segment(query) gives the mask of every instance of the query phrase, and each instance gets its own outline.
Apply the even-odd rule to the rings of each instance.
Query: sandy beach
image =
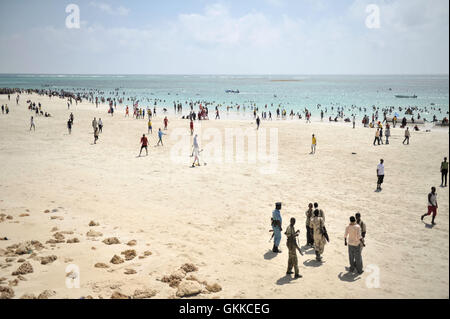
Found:
[[[375,130],[362,127],[359,120],[356,130],[350,124],[308,123],[303,120],[262,122],[261,129],[278,128],[278,164],[275,174],[262,174],[258,163],[215,163],[203,158],[209,165],[191,168],[192,159],[187,152],[185,163],[171,161],[172,133],[181,127],[189,139],[189,122],[174,116],[170,106],[168,111],[169,126],[163,147],[155,147],[158,127],[163,127],[163,113],[153,119],[153,133],[150,137],[149,157],[138,157],[140,136],[147,133],[147,120],[126,118],[121,106],[112,117],[107,114],[107,105],[98,106],[84,102],[67,110],[67,100],[22,94],[19,105],[0,94],[0,104],[9,104],[9,115],[0,115],[0,235],[0,256],[0,286],[12,288],[15,299],[32,293],[35,297],[66,298],[128,296],[139,298],[183,298],[177,287],[189,281],[200,291],[194,298],[275,298],[298,299],[325,298],[449,298],[449,189],[440,187],[440,163],[449,153],[449,129],[412,132],[410,146],[402,145],[404,130],[391,128],[391,145],[372,146]],[[305,212],[309,203],[316,202],[325,211],[330,243],[326,245],[322,264],[318,264],[311,249],[298,258],[302,279],[292,280],[285,276],[288,257],[285,236],[281,240],[281,254],[271,253],[270,217],[276,201],[282,201],[283,228],[287,227],[290,216],[297,219],[296,228],[301,230],[300,245],[305,245]],[[344,232],[349,217],[359,211],[367,226],[366,246],[362,251],[365,273],[358,277],[347,276],[348,253],[344,243]],[[202,129],[216,128],[222,133],[229,128],[256,128],[252,121],[210,120],[202,122]],[[435,226],[430,228],[431,218],[419,219],[427,211],[427,195],[433,185],[437,187],[439,208]],[[386,175],[382,192],[376,192],[376,167],[381,157],[385,160]],[[77,265],[80,288],[68,288],[67,265]],[[52,114],[51,118],[37,117],[27,107],[26,100],[43,104],[43,110]],[[105,126],[97,144],[93,145],[92,120],[101,117]],[[17,276],[11,274],[28,261],[34,271]],[[317,154],[309,155],[312,133],[318,137]],[[68,134],[66,123],[71,111],[75,117],[72,134]],[[379,270],[379,287],[369,285],[375,269]],[[38,241],[43,245],[29,243],[23,254],[16,248],[28,241]],[[30,116],[35,116],[36,131],[29,131]],[[124,260],[119,265],[110,262],[115,254]],[[103,240],[117,237],[119,243],[108,245]],[[106,264],[107,268],[94,267],[98,263]],[[88,226],[92,220],[99,226]],[[178,270],[183,266],[187,272]]]

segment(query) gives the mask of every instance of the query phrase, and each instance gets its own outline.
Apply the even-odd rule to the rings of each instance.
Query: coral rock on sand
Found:
[[[187,273],[189,272],[193,272],[198,270],[198,269],[194,264],[190,263],[186,263],[180,267],[183,270]]]
[[[78,243],[81,241],[77,238],[72,238],[74,239],[70,239],[65,242],[67,243]]]
[[[116,237],[111,237],[109,238],[108,238],[104,240],[103,239],[103,243],[108,244],[106,245],[120,244],[120,242],[118,238]]]
[[[130,299],[130,297],[117,291],[113,292],[113,293],[110,298],[113,299]]]
[[[109,261],[113,264],[119,264],[124,262],[124,261],[120,256],[116,255],[114,255],[112,259]]]
[[[203,290],[203,286],[197,282],[195,281],[185,281],[181,283],[180,282],[176,295],[178,297],[186,297],[193,296],[198,294]]]
[[[124,274],[129,275],[138,273],[135,271],[137,270],[131,269],[126,269],[124,273]]]
[[[137,243],[137,241],[135,240],[131,240],[126,244],[129,246],[135,246]]]
[[[11,299],[13,298],[15,294],[13,289],[9,287],[0,286],[0,299]]]
[[[51,231],[52,232],[58,231],[58,226],[57,228],[56,226],[52,228]]]
[[[50,239],[46,241],[46,244],[54,244],[61,243],[65,243],[65,240],[63,239]]]
[[[181,269],[179,269],[173,273],[169,276],[163,276],[163,278],[161,280],[162,282],[169,283],[169,286],[173,288],[178,286],[181,282],[184,277],[185,277],[186,273]]]
[[[52,221],[53,220],[58,219],[58,220],[62,220],[65,219],[61,216],[51,216]]]
[[[31,216],[29,214],[25,213],[21,214],[20,213],[19,217],[24,217]]]
[[[37,297],[33,294],[26,294],[22,295],[23,296],[19,298],[21,299],[37,299]]]
[[[47,299],[55,295],[56,293],[55,291],[51,290],[46,290],[44,291],[40,294],[39,295],[37,298],[38,299]]]
[[[29,241],[17,244],[7,247],[8,251],[12,252],[16,255],[31,254],[32,250],[40,250],[44,248],[44,246],[38,241],[36,241],[32,240],[34,241]]]
[[[25,262],[25,259],[23,258],[21,258],[16,261],[19,263]]]
[[[11,262],[15,261],[15,258],[7,258],[6,257],[5,262]]]
[[[215,283],[211,285],[209,284],[206,285],[206,289],[211,292],[215,293],[221,291],[222,289],[222,288],[219,284]]]
[[[145,251],[144,254],[144,256],[148,256],[152,255],[152,252],[150,251]]]
[[[43,212],[46,213],[50,213],[50,210],[47,209]]]
[[[100,232],[92,230],[88,231],[88,233],[87,231],[86,236],[91,237],[100,237],[104,235]]]
[[[91,220],[89,224],[89,226],[94,227],[92,226],[97,226],[101,225],[97,222]]]
[[[13,279],[15,280],[9,281],[8,285],[9,283],[9,286],[13,287],[18,285],[19,281],[18,279]]]
[[[43,265],[45,265],[51,263],[57,259],[57,256],[53,255],[49,256],[43,257],[40,258],[42,266]]]
[[[109,266],[107,264],[103,263],[97,263],[93,266],[96,268],[109,268]]]
[[[57,232],[53,234],[54,238],[57,240],[65,240],[65,239],[64,235],[60,232]]]
[[[32,265],[28,262],[23,262],[16,271],[12,273],[13,276],[22,275],[30,273],[33,273],[33,269]]]
[[[125,259],[128,261],[129,260],[131,260],[135,258],[137,254],[135,250],[126,250],[120,253],[124,255],[125,255]]]
[[[9,215],[5,218],[11,220],[14,218],[10,215]]]
[[[146,289],[142,290],[136,289],[133,295],[133,299],[145,299],[154,297],[158,292],[156,290],[150,289]]]
[[[21,275],[20,274],[17,278],[22,281],[27,281],[27,279]]]

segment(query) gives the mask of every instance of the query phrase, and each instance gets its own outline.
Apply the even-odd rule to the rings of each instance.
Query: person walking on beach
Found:
[[[361,218],[361,214],[359,212],[355,214],[356,222],[361,228],[361,232],[362,238],[364,238],[365,240],[366,230],[366,226],[365,222],[363,222]]]
[[[94,132],[94,144],[96,144],[96,142],[98,139],[99,135],[99,131],[98,127],[95,127]]]
[[[102,133],[103,124],[101,118],[99,118],[98,125],[99,129],[99,133]]]
[[[377,141],[379,146],[380,144],[380,132],[378,128],[375,134],[375,138],[373,144],[375,147]]]
[[[158,134],[158,138],[159,138],[158,142],[156,146],[159,146],[160,142],[163,147],[163,145],[162,136],[165,135],[166,135],[166,134],[162,132],[161,128],[159,128]]]
[[[74,116],[72,112],[69,117],[70,122],[71,120],[71,125],[73,125],[74,121]]]
[[[435,218],[437,214],[438,205],[437,203],[437,199],[436,188],[432,186],[431,191],[428,195],[428,212],[420,217],[423,222],[424,217],[431,215],[431,213],[433,214],[432,217],[432,225],[435,225]]]
[[[379,141],[382,145],[383,143],[383,128],[380,123],[380,128]]]
[[[313,230],[314,242],[314,248],[316,256],[316,260],[320,262],[322,259],[321,255],[323,254],[326,241],[324,234],[325,234],[325,222],[323,218],[319,216],[319,210],[315,208],[314,212],[314,216],[311,220],[310,222],[310,226]]]
[[[307,241],[306,245],[308,246],[312,246],[314,245],[313,232],[312,228],[310,226],[311,219],[313,216],[313,204],[309,202],[308,209],[305,213],[306,217],[306,237]]]
[[[200,153],[198,141],[198,135],[195,135],[193,143],[193,149],[192,156],[194,156],[194,160],[192,166],[193,167],[195,167],[195,163],[197,162],[197,166],[200,166],[199,159],[199,153]]]
[[[386,126],[385,135],[386,141],[385,139],[385,144],[387,145],[389,144],[390,130],[390,126],[388,123]]]
[[[384,179],[384,160],[382,159],[380,159],[380,163],[377,166],[377,191],[381,191],[381,184],[383,183]]]
[[[3,103],[1,107],[2,114],[4,114],[5,109]]]
[[[259,130],[260,123],[260,119],[259,116],[256,118],[257,130]]]
[[[441,169],[440,167],[441,175],[441,187],[447,187],[447,182],[448,168],[448,164],[447,157],[445,157],[443,162],[441,164]],[[445,186],[444,183],[444,179],[445,181]]]
[[[275,209],[272,213],[272,217],[271,221],[273,233],[274,235],[274,245],[272,251],[275,253],[281,253],[281,252],[278,247],[280,243],[281,239],[282,223],[282,218],[280,212],[282,206],[281,202],[277,202],[275,205]]]
[[[323,210],[318,208],[319,205],[316,201],[314,204],[314,210],[318,210],[319,211],[319,215],[318,216],[322,218],[323,218],[324,222],[325,220],[325,214]]]
[[[95,133],[95,131],[98,127],[98,124],[96,119],[95,116],[92,122],[92,126],[94,131]]]
[[[354,114],[353,116],[352,123],[353,121],[352,125],[353,123],[353,129],[355,129],[355,127],[356,121],[355,123],[356,119]]]
[[[348,246],[349,261],[350,265],[349,271],[354,273],[355,269],[359,275],[363,273],[363,265],[360,245],[364,244],[364,240],[361,234],[361,227],[357,224],[354,216],[350,216],[350,224],[346,227],[344,237],[344,242],[345,246]],[[348,237],[348,242],[346,241]]]
[[[152,122],[150,118],[148,121],[148,134],[152,134]]]
[[[67,123],[68,130],[69,134],[71,134],[72,124],[71,120],[69,119]]]
[[[194,131],[194,124],[191,118],[190,123],[190,129],[191,137],[193,135]]]
[[[148,140],[144,133],[140,141],[141,142],[141,146],[139,156],[140,158],[143,149],[147,150],[146,151],[146,156],[148,156]]]
[[[32,127],[35,132],[35,127],[34,120],[33,116],[31,116],[30,121],[30,131],[31,131]]]
[[[311,154],[315,154],[316,150],[317,140],[314,134],[312,136]]]
[[[168,122],[169,122],[166,116],[164,119],[164,130],[167,130]]]
[[[298,246],[297,241],[297,237],[299,234],[299,230],[296,231],[294,227],[296,221],[294,217],[290,219],[290,224],[287,228],[285,234],[287,238],[288,258],[288,265],[286,275],[290,275],[293,273],[292,270],[294,267],[295,274],[294,278],[300,278],[302,277],[299,273],[297,254],[297,248],[302,256],[303,254]]]
[[[405,131],[405,138],[403,142],[403,146],[405,143],[406,141],[408,146],[409,144],[410,134],[409,127],[407,127]]]

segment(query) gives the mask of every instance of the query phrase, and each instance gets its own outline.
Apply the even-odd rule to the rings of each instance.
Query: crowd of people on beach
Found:
[[[310,203],[305,213],[306,235],[306,242],[303,248],[299,246],[297,238],[300,231],[295,229],[296,218],[292,217],[284,234],[287,238],[288,258],[287,275],[295,274],[295,278],[301,278],[298,265],[297,251],[302,254],[309,249],[313,249],[318,263],[322,263],[325,246],[330,240],[325,224],[325,214],[317,203]],[[349,272],[356,272],[359,276],[364,272],[363,267],[362,251],[365,246],[366,224],[362,221],[360,212],[350,217],[344,233],[344,245],[348,246]],[[373,145],[390,144],[389,139],[391,135],[391,126],[396,127],[398,120],[396,115],[389,120],[387,115],[393,112],[395,108],[382,109],[383,113],[383,121],[378,120],[378,109],[373,109],[372,121],[365,115],[361,123],[366,127],[376,128]],[[189,133],[193,136],[192,155],[193,159],[192,167],[200,166],[200,149],[197,135],[194,129],[194,121],[210,120],[208,106],[213,103],[197,102],[189,102],[189,116],[182,116],[183,119],[189,120]],[[74,100],[76,104],[84,98],[93,103],[98,107],[99,103],[108,103],[108,113],[112,116],[117,106],[117,101],[120,105],[124,99],[98,98],[89,93],[83,95],[64,92],[60,92],[58,96],[67,100],[68,110]],[[275,206],[271,219],[274,244],[272,249],[272,253],[282,253],[279,248],[282,236],[282,220],[281,213],[282,203],[278,202]],[[147,134],[153,134],[153,127],[152,120],[156,119],[157,109],[157,100],[153,107],[139,107],[138,100],[133,99],[133,117],[137,120],[147,118]],[[428,197],[428,212],[420,217],[422,221],[428,216],[432,215],[432,223],[434,227],[438,208],[436,187],[432,187]],[[272,114],[270,110],[266,110],[268,106],[261,112],[254,104],[251,108],[258,131],[262,120],[272,120]],[[384,160],[380,159],[376,169],[377,181],[376,192],[381,192],[385,174]],[[97,144],[104,127],[102,119],[93,118],[92,123],[94,138],[93,144]],[[27,102],[29,110],[35,112],[35,116],[52,117],[49,113],[43,111],[41,103],[37,104],[29,100]],[[168,129],[169,121],[165,115],[162,122],[163,128],[158,129],[157,134],[158,140],[155,146],[163,146],[163,137]],[[447,187],[448,163],[446,157],[441,164],[441,187]],[[411,133],[405,116],[401,122],[401,128],[405,129],[403,144],[409,145]],[[310,110],[306,109],[296,114],[291,109],[290,118],[305,116],[306,122],[310,124],[312,116]],[[144,133],[140,139],[140,149],[138,157],[141,157],[143,149],[148,154],[149,139]],[[276,111],[276,118],[281,120],[286,119],[287,113],[285,109],[278,107]],[[183,104],[174,102],[174,114],[181,115],[183,111]],[[316,135],[312,133],[311,154],[316,154],[317,139]],[[67,124],[68,131],[71,135],[74,122],[74,116],[71,112]],[[337,107],[337,116],[334,121],[345,116],[343,107]],[[30,131],[36,129],[35,118],[31,115],[30,122]],[[17,93],[16,101],[19,105],[20,92],[12,90],[8,95],[8,101],[11,93]],[[219,106],[215,106],[215,119],[220,120]],[[9,114],[9,107],[1,105],[2,114]],[[328,110],[321,110],[320,115],[322,121]],[[125,109],[125,117],[129,117],[129,109],[128,104]],[[352,114],[353,129],[355,128],[356,116]],[[51,97],[57,94],[46,92]],[[167,114],[167,109],[163,108],[163,113]],[[350,118],[346,118],[344,122],[350,122]],[[410,108],[408,112],[412,112],[415,108]],[[198,106],[198,112],[193,108]]]

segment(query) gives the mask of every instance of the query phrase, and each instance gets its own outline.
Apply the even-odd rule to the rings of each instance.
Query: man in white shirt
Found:
[[[363,238],[361,234],[361,230],[360,226],[356,222],[355,216],[350,216],[350,224],[346,228],[344,238],[345,246],[348,246],[349,257],[350,267],[349,271],[354,273],[355,269],[359,274],[363,274],[363,265],[360,245],[364,245]],[[346,241],[348,237],[348,242]]]
[[[377,166],[377,191],[381,191],[381,184],[383,183],[384,179],[384,161],[385,160],[381,159],[379,164]]]
[[[436,188],[432,186],[431,191],[428,195],[428,213],[421,216],[421,220],[425,219],[423,218],[432,214],[432,224],[434,227],[435,223],[435,218],[437,214],[438,205],[437,202],[437,197]]]

